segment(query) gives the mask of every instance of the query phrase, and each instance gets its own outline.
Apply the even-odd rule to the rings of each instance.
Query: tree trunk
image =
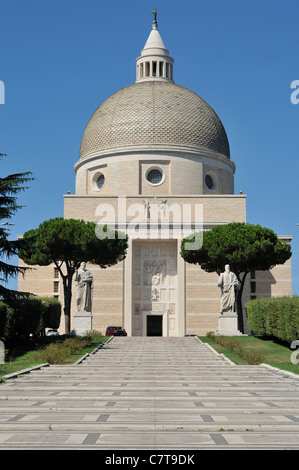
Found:
[[[71,309],[72,287],[72,274],[67,274],[69,275],[63,276],[64,302],[64,306],[65,328],[65,332],[66,334],[70,333],[71,329]]]
[[[237,292],[236,301],[238,320],[238,328],[241,333],[244,333],[244,329],[243,312],[242,298],[245,281],[247,274],[246,272],[241,279],[240,275],[237,276],[237,277],[240,283],[240,286]]]
[[[64,306],[65,328],[65,332],[66,334],[70,333],[71,329],[71,310],[72,288],[72,280],[75,270],[75,269],[68,261],[64,261],[66,269],[66,274],[63,273],[62,268],[63,263],[58,262],[54,261],[55,264],[58,269],[60,274],[63,281],[64,302]]]
[[[244,333],[244,326],[243,317],[242,298],[242,294],[239,290],[238,292],[237,297],[237,303],[236,301],[237,306],[238,324],[238,328],[241,333]]]

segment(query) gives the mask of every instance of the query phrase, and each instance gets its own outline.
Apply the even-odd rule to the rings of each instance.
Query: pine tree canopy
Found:
[[[6,297],[11,293],[6,287],[6,281],[8,277],[16,277],[19,273],[23,273],[25,269],[21,269],[17,266],[9,264],[8,261],[11,257],[17,254],[22,242],[18,240],[10,241],[8,239],[8,232],[7,228],[9,224],[8,220],[23,206],[17,204],[17,197],[18,193],[28,188],[23,185],[33,179],[30,172],[21,173],[11,174],[5,177],[0,177],[0,260],[0,296]],[[0,158],[7,156],[4,154],[0,154]]]

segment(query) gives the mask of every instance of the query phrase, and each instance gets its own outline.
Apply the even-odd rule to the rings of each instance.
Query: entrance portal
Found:
[[[178,298],[178,262],[177,258],[178,252],[178,240],[134,241],[132,248],[132,283],[132,336],[178,336],[178,310],[177,306]],[[147,320],[149,316],[158,317],[151,319]]]
[[[162,315],[147,315],[147,336],[162,336]]]

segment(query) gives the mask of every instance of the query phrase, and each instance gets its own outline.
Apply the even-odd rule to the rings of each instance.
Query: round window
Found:
[[[205,177],[205,183],[208,188],[208,189],[212,190],[214,187],[214,181],[211,175],[210,174],[206,174]]]
[[[147,175],[147,180],[152,184],[158,184],[162,181],[163,175],[161,171],[157,169],[153,169],[149,171]]]
[[[98,188],[101,189],[102,189],[103,185],[104,187],[105,180],[105,176],[102,174],[101,173],[97,179],[96,183]]]

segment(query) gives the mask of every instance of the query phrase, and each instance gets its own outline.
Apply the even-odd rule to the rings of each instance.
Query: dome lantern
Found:
[[[169,56],[169,52],[166,48],[158,30],[157,17],[157,10],[153,10],[154,19],[151,32],[143,49],[141,52],[141,56],[136,59],[136,82],[157,80],[158,81],[165,81],[173,83],[173,59]]]

